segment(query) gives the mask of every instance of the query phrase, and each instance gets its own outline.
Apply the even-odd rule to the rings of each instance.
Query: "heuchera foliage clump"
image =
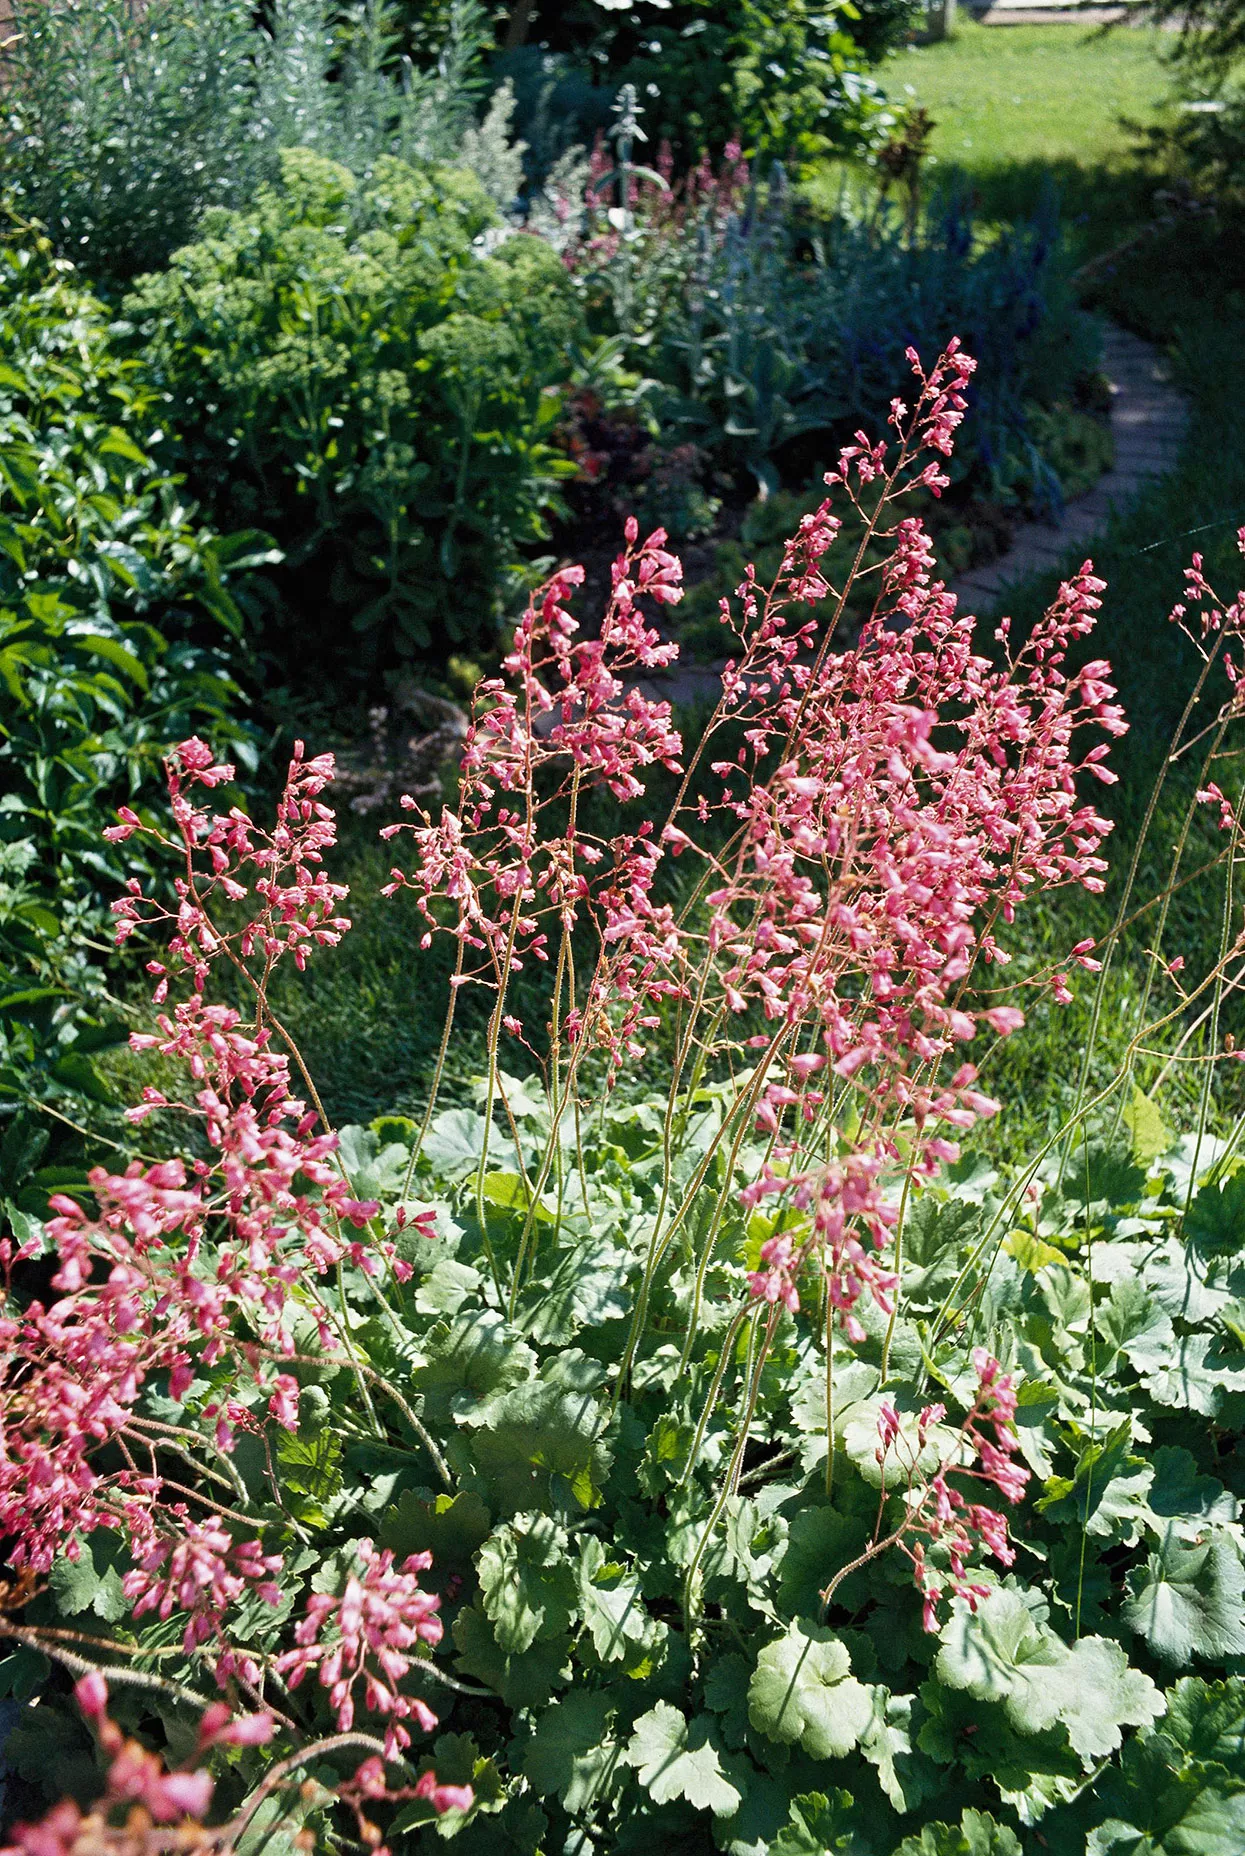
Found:
[[[241,1848],[276,1824],[301,1846],[453,1836],[514,1849],[871,1850],[878,1856],[1027,1848],[1188,1850],[1164,1839],[1193,1806],[1221,1838],[1244,1823],[1243,1685],[1154,1679],[1245,1653],[1241,1534],[1220,1446],[1245,1398],[1231,1231],[1241,1174],[1207,1135],[1187,1151],[1143,1116],[1130,1153],[1029,1168],[1015,1191],[959,1154],[960,1137],[995,1110],[967,1050],[1021,1029],[1026,992],[1064,997],[1091,944],[1011,981],[1006,926],[1036,887],[1102,886],[1107,825],[1078,789],[1123,727],[1105,663],[1072,664],[1102,591],[1087,564],[1018,648],[1002,623],[989,656],[930,569],[926,538],[901,501],[912,483],[940,491],[972,363],[954,348],[892,409],[893,443],[850,445],[768,589],[749,576],[721,616],[738,641],[715,714],[690,752],[652,679],[674,656],[654,619],[681,594],[679,561],[631,525],[596,636],[573,616],[579,570],[562,570],[530,602],[501,675],[478,688],[454,804],[389,828],[424,941],[450,936],[456,960],[440,1060],[425,1118],[333,1132],[273,1000],[273,972],[332,947],[349,925],[324,859],[334,845],[330,757],[295,753],[271,831],[226,801],[233,772],[193,737],[168,762],[178,873],[170,901],[136,879],[115,907],[121,939],[145,938],[156,996],[153,1029],[134,1040],[158,1067],[129,1118],[156,1150],[91,1174],[91,1202],[59,1198],[41,1240],[8,1241],[0,1517],[18,1577],[0,1619],[18,1694],[56,1665],[71,1678],[107,1778],[15,1836],[23,1853]],[[867,624],[850,649],[831,648],[849,591],[822,572],[845,499],[890,546]],[[489,1025],[476,1107],[436,1103],[463,990],[483,993]],[[9,1744],[22,1779],[61,1772],[46,1723],[80,1748],[51,1688]],[[547,1022],[522,1017],[533,968],[547,974]],[[658,1056],[669,1081],[660,1096],[635,1090],[636,1066]],[[127,810],[114,838],[153,830]],[[413,1742],[452,1717],[426,1755]]]

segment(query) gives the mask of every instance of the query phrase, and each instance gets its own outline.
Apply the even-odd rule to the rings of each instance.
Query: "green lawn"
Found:
[[[930,111],[938,125],[932,147],[939,162],[956,162],[975,171],[1030,162],[1076,162],[1091,170],[1126,155],[1131,141],[1120,117],[1145,120],[1154,115],[1171,84],[1161,56],[1166,35],[1129,27],[1106,34],[1077,25],[988,27],[964,20],[949,42],[902,51],[886,70],[887,88],[903,91]]]
[[[1130,156],[1136,139],[1125,124],[1156,121],[1171,89],[1171,74],[1160,57],[1170,36],[1130,27],[1107,34],[1079,25],[985,27],[966,19],[949,42],[902,51],[884,71],[888,90],[928,109],[936,125],[926,172],[930,182],[945,180],[952,171],[968,176],[989,217],[1007,218],[1025,210],[1044,185],[1057,187],[1076,242],[1092,249],[1115,241],[1121,215],[1133,218],[1145,203]]]

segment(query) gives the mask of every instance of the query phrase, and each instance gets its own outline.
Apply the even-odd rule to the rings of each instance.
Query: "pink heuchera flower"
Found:
[[[282,1554],[264,1554],[260,1541],[235,1542],[219,1522],[183,1520],[178,1536],[156,1533],[135,1567],[122,1578],[122,1590],[132,1602],[136,1619],[151,1610],[164,1620],[176,1609],[187,1617],[182,1646],[188,1652],[220,1636],[222,1614],[250,1587],[266,1604],[279,1605],[281,1594],[272,1577],[283,1569]]]
[[[150,1086],[130,1119],[171,1111],[197,1121],[209,1160],[133,1162],[121,1173],[92,1170],[93,1214],[63,1194],[53,1197],[48,1232],[58,1254],[53,1302],[34,1301],[8,1333],[0,1479],[0,1529],[14,1538],[13,1564],[45,1572],[55,1555],[102,1525],[129,1533],[142,1565],[129,1578],[139,1605],[191,1609],[188,1637],[203,1645],[209,1620],[258,1574],[237,1546],[209,1577],[202,1562],[213,1528],[186,1529],[184,1511],[161,1501],[161,1477],[136,1467],[151,1446],[138,1409],[146,1386],[162,1378],[174,1399],[185,1399],[198,1367],[211,1370],[217,1389],[213,1401],[192,1415],[215,1450],[229,1452],[240,1428],[258,1428],[262,1417],[239,1391],[260,1387],[272,1420],[290,1429],[297,1423],[297,1383],[241,1347],[240,1336],[255,1334],[270,1357],[288,1353],[287,1308],[294,1284],[316,1312],[315,1282],[340,1264],[410,1276],[392,1241],[369,1231],[379,1207],[357,1199],[337,1158],[337,1142],[294,1091],[290,1056],[277,1048],[264,1000],[272,965],[289,955],[300,965],[311,946],[333,944],[350,924],[334,912],[345,890],[321,874],[322,853],[335,842],[333,813],[319,798],[334,770],[329,755],[307,760],[297,745],[273,830],[265,833],[237,806],[221,815],[197,803],[197,788],[217,788],[233,775],[195,738],[169,758],[169,787],[181,862],[174,909],[143,895],[135,882],[118,907],[120,939],[147,925],[168,931],[170,959],[150,961],[160,1011],[155,1032],[134,1036],[132,1044],[181,1063],[189,1080],[187,1099],[175,1102]],[[213,963],[227,955],[252,975],[258,1000],[254,1021],[205,997]],[[129,1465],[100,1478],[94,1466],[103,1448],[130,1433]],[[227,932],[216,921],[215,903],[249,897],[252,913]],[[196,1576],[160,1583],[153,1553],[197,1566]],[[162,835],[127,811],[116,833]],[[189,996],[173,1004],[168,992],[179,972],[191,983]],[[320,1303],[321,1343],[333,1348],[330,1310]]]
[[[37,1824],[16,1824],[12,1842],[0,1856],[87,1856],[88,1852],[116,1852],[116,1856],[137,1856],[148,1841],[152,1848],[167,1847],[167,1839],[150,1836],[151,1826],[178,1825],[177,1847],[189,1853],[218,1846],[218,1838],[199,1823],[212,1804],[214,1781],[209,1773],[198,1768],[169,1771],[161,1760],[134,1740],[126,1738],[107,1716],[107,1686],[98,1672],[80,1679],[74,1692],[82,1711],[91,1722],[108,1762],[105,1797],[87,1814],[69,1799],[57,1805]],[[130,1807],[124,1827],[114,1826],[109,1817],[116,1807]]]
[[[1014,1423],[1016,1397],[1011,1378],[986,1351],[978,1347],[972,1357],[978,1380],[977,1395],[960,1428],[955,1445],[927,1481],[920,1480],[918,1459],[934,1426],[943,1424],[947,1409],[941,1404],[928,1405],[918,1416],[916,1450],[907,1441],[895,1406],[884,1403],[878,1423],[880,1443],[876,1458],[883,1467],[894,1457],[901,1461],[909,1479],[908,1514],[892,1541],[911,1561],[917,1588],[924,1598],[923,1623],[928,1632],[938,1629],[937,1604],[947,1596],[960,1596],[973,1611],[991,1589],[971,1577],[970,1562],[983,1551],[1010,1568],[1015,1558],[1003,1512],[971,1499],[961,1483],[989,1484],[1012,1506],[1022,1501],[1031,1473],[1014,1459],[1017,1445]]]
[[[957,1156],[956,1136],[997,1111],[963,1052],[982,1027],[1006,1037],[1025,1022],[1020,1006],[994,997],[978,1009],[967,989],[978,966],[1006,967],[999,933],[1030,893],[1070,883],[1101,891],[1108,821],[1077,797],[1077,775],[1109,780],[1106,741],[1126,727],[1102,660],[1071,669],[1070,651],[1092,631],[1102,585],[1086,561],[1017,651],[1003,621],[1001,663],[974,650],[974,622],[933,574],[934,554],[919,519],[904,514],[884,529],[885,513],[913,482],[940,490],[975,364],[954,341],[928,372],[914,353],[915,404],[892,406],[893,445],[858,434],[827,478],[828,500],[801,521],[768,590],[751,569],[722,616],[739,649],[722,674],[722,695],[666,818],[605,839],[586,831],[577,799],[586,784],[631,799],[655,763],[678,770],[685,760],[668,712],[637,680],[674,658],[657,620],[679,589],[679,569],[659,530],[642,542],[632,520],[598,637],[583,638],[570,606],[583,570],[564,568],[533,596],[499,678],[477,686],[456,810],[389,829],[414,833],[414,868],[394,871],[391,888],[414,888],[428,940],[442,932],[458,942],[456,984],[490,989],[498,1028],[525,1035],[506,996],[511,976],[533,957],[568,971],[571,929],[587,924],[596,936],[597,960],[548,1030],[575,1063],[588,1047],[604,1049],[612,1075],[644,1056],[644,1035],[674,1009],[685,1050],[725,1053],[740,1038],[761,1053],[748,1100],[767,1153],[741,1193],[745,1210],[776,1194],[785,1212],[748,1283],[752,1297],[794,1312],[804,1271],[819,1273],[846,1334],[861,1339],[860,1296],[889,1310],[896,1280],[885,1264],[903,1176],[920,1180]],[[852,648],[834,652],[811,612],[844,604],[827,564],[841,527],[837,498],[889,539],[892,552],[877,574],[877,597]],[[658,894],[666,859],[699,859],[704,917],[680,916]],[[839,1153],[814,1161],[802,1138],[834,1095],[850,1107],[857,1130]],[[1071,996],[1063,967],[1048,976],[1058,998]]]
[[[317,1668],[342,1732],[351,1729],[360,1700],[366,1711],[387,1717],[385,1748],[391,1758],[411,1742],[405,1722],[413,1718],[424,1732],[432,1731],[438,1718],[421,1699],[400,1693],[399,1685],[418,1661],[418,1645],[440,1642],[439,1598],[423,1591],[416,1576],[432,1563],[429,1553],[411,1555],[396,1569],[390,1549],[378,1550],[365,1538],[354,1544],[354,1565],[341,1595],[310,1594],[295,1634],[297,1648],[282,1654],[275,1665],[295,1688],[311,1670]]]

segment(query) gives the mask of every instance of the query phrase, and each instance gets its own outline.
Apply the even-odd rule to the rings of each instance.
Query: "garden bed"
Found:
[[[0,255],[3,758],[17,774],[0,810],[0,1204],[6,1289],[0,1523],[14,1575],[0,1603],[7,1803],[20,1856],[404,1856],[445,1846],[506,1856],[1234,1856],[1245,1843],[1245,1303],[1238,654],[1241,304],[1208,216],[1084,273],[1108,315],[1168,344],[1192,413],[1186,445],[1111,515],[1092,575],[1047,568],[979,628],[934,583],[1002,574],[1014,528],[1059,513],[1111,463],[1098,326],[1072,287],[1063,232],[1005,131],[995,82],[981,170],[946,186],[949,124],[886,116],[843,19],[678,0],[640,40],[616,9],[515,7],[505,57],[540,144],[520,152],[504,85],[480,114],[470,4],[396,85],[385,11],[338,25],[296,0],[260,48],[249,6],[202,15],[149,0],[94,47],[29,16],[16,54],[51,115],[14,78],[10,152],[95,275],[103,301],[19,218]],[[564,161],[551,97],[593,132],[579,58],[628,83],[594,151]],[[775,164],[767,124],[818,163],[876,126],[882,189]],[[747,108],[760,166],[738,146],[690,171],[674,136]],[[1090,107],[1037,123],[1093,193]],[[177,113],[203,159],[169,178],[157,139]],[[1136,36],[1085,45],[1086,70],[1139,70]],[[1111,214],[1072,187],[1072,239],[1093,244]],[[731,601],[740,680],[718,676],[720,598]],[[869,0],[857,29],[884,45],[898,12]],[[57,20],[84,33],[115,0],[80,0]],[[947,80],[951,46],[905,62]],[[38,141],[70,103],[65,147]]]

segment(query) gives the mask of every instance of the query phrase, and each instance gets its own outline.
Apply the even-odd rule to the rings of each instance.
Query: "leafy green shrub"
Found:
[[[549,443],[578,317],[568,283],[553,250],[532,236],[505,237],[487,249],[496,215],[478,182],[465,170],[410,168],[384,157],[367,185],[313,152],[284,153],[281,180],[244,212],[208,214],[200,241],[176,254],[167,272],[144,279],[125,305],[148,372],[169,395],[177,459],[223,525],[260,520],[276,534],[288,558],[280,579],[282,648],[312,675],[382,668],[413,654],[442,660],[454,647],[491,644],[502,590],[524,547],[540,540],[556,483],[574,469]]]
[[[572,4],[539,4],[525,9],[525,36],[555,57],[550,75],[585,126],[592,122],[589,100],[575,95],[570,78],[581,69],[607,97],[629,82],[642,94],[653,140],[668,140],[684,161],[738,139],[749,155],[764,153],[807,159],[832,149],[857,148],[884,107],[884,97],[865,70],[905,36],[916,10],[907,0],[865,0],[862,5],[840,6],[812,0],[638,0],[634,5],[602,6],[595,0],[572,0]],[[521,69],[522,89],[528,93],[532,73]],[[506,39],[512,61],[517,49],[517,34]]]
[[[248,130],[254,71],[252,10],[245,0],[29,0],[12,0],[10,41],[5,49],[5,180],[24,211],[44,221],[57,246],[94,276],[116,279],[162,261],[189,234],[203,205],[232,197],[251,172]]]
[[[244,618],[225,584],[227,573],[265,551],[254,536],[222,541],[195,521],[176,482],[151,460],[160,397],[118,350],[104,310],[30,228],[10,225],[0,253],[0,679],[0,1112],[8,1118],[31,1093],[102,1092],[85,1054],[119,1033],[106,1004],[97,955],[112,897],[129,864],[100,840],[101,827],[120,801],[146,805],[171,738],[206,724],[251,760],[228,647]],[[6,1165],[2,1191],[14,1193],[22,1177]]]

